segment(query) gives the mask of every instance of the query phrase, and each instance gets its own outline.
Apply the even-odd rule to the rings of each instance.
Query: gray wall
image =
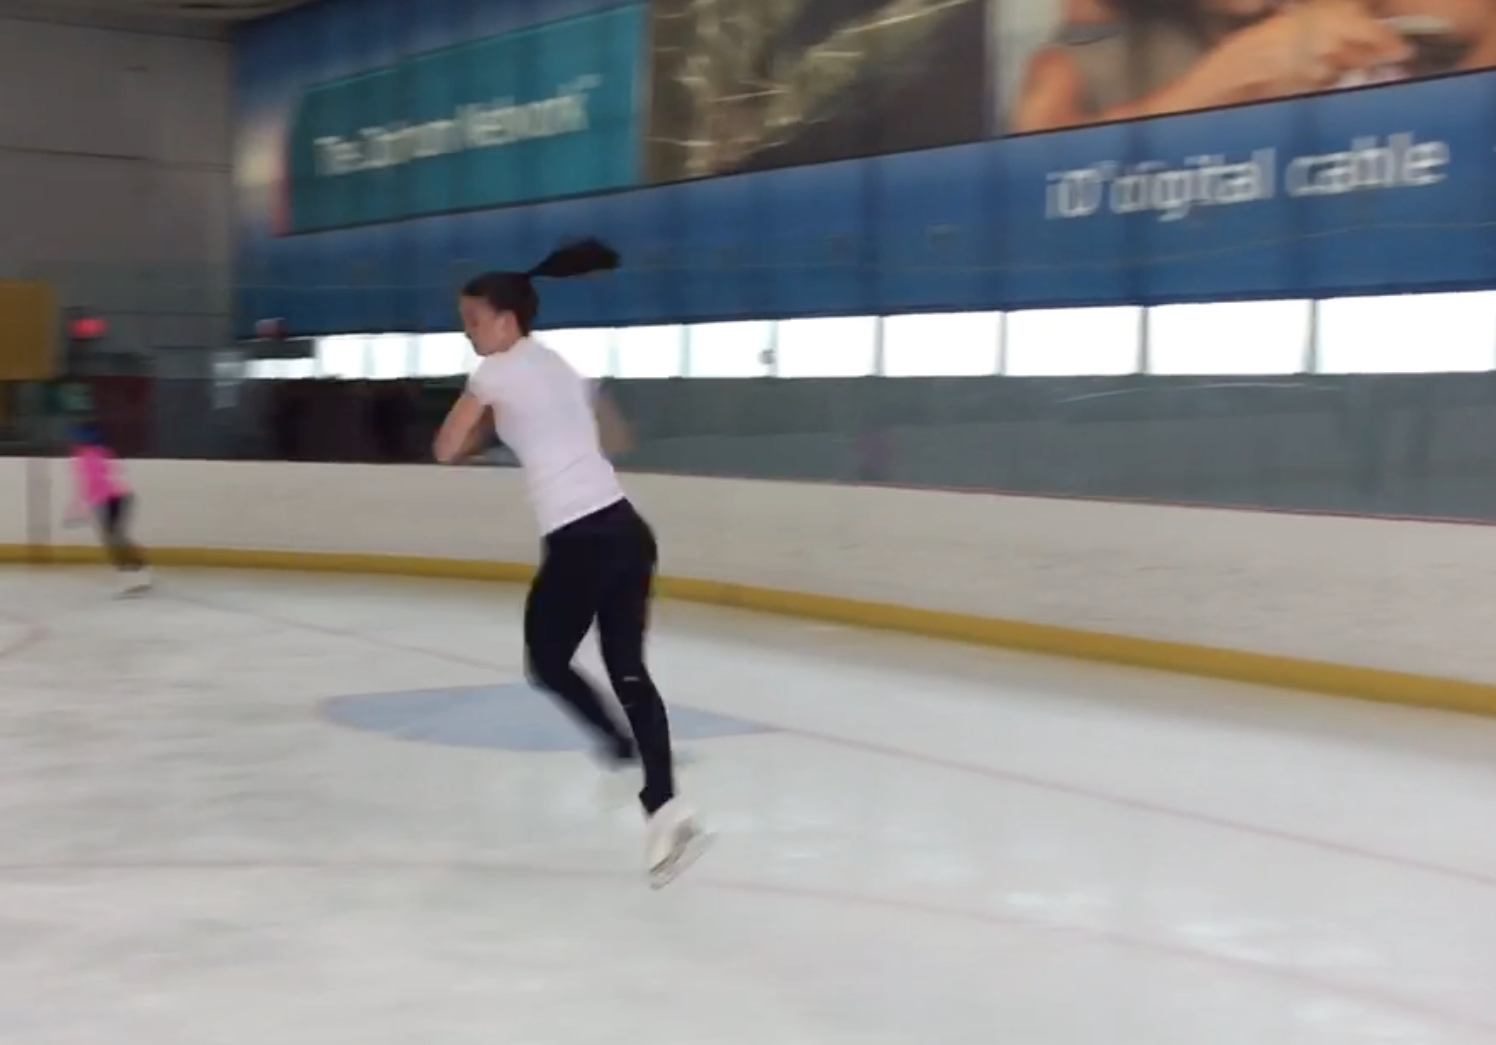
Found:
[[[641,436],[633,467],[676,472],[817,480],[883,481],[906,485],[1322,511],[1496,520],[1496,373],[1434,375],[1196,379],[1148,377],[1051,379],[986,378],[759,381],[625,381],[611,386]],[[880,434],[886,453],[876,468],[864,462],[861,439]]]
[[[627,380],[608,383],[639,438],[627,467],[675,473],[816,481],[881,482],[908,486],[1366,514],[1496,520],[1496,373],[1310,376],[1274,379],[1129,377],[788,380]],[[227,393],[202,378],[159,383],[153,399],[154,435],[144,456],[267,457],[279,453],[277,397],[301,399],[307,434],[293,454],[300,459],[375,460],[369,386],[340,390],[319,382],[245,382]],[[414,459],[427,460],[430,438],[462,382],[433,382],[402,439]]]
[[[58,284],[66,303],[92,306],[110,313],[119,347],[138,350],[154,342],[189,344],[218,339],[224,326],[230,253],[230,47],[208,24],[121,20],[69,11],[61,5],[0,0],[0,227],[0,276],[49,278]]]

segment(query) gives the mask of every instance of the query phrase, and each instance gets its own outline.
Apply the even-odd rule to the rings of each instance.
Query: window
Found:
[[[246,378],[253,380],[299,380],[310,379],[318,376],[317,363],[314,358],[304,357],[295,359],[263,359],[250,361],[246,367]]]
[[[586,376],[629,378],[837,378],[880,374],[891,378],[1003,375],[1025,377],[1112,376],[1136,373],[1142,360],[1155,375],[1263,375],[1300,373],[1308,363],[1321,373],[1466,372],[1496,370],[1496,291],[1331,299],[1201,303],[1157,306],[1147,311],[1147,356],[1142,352],[1143,310],[1134,306],[774,320],[539,331],[538,336]],[[342,335],[316,339],[313,359],[250,362],[245,377],[287,379],[322,377],[351,379],[458,376],[470,372],[478,361],[463,333]]]
[[[685,328],[680,325],[623,328],[617,331],[617,356],[616,377],[637,379],[681,377],[683,368]]]
[[[1321,302],[1319,309],[1319,371],[1330,373],[1392,373],[1481,371],[1496,368],[1496,291],[1331,299]]]
[[[1136,373],[1140,359],[1141,337],[1141,308],[1132,306],[1021,311],[1008,314],[1004,350],[1004,373],[1013,376],[1071,376],[1116,375]]]
[[[879,316],[846,317],[788,320],[777,323],[775,351],[775,375],[784,378],[819,378],[864,376],[874,373]]]
[[[686,376],[704,378],[741,378],[764,377],[772,371],[766,354],[772,346],[774,333],[772,321],[755,320],[749,321],[699,324],[688,327]]]
[[[411,366],[416,377],[448,377],[470,373],[478,360],[465,334],[457,331],[419,335],[415,340],[414,359]]]
[[[320,376],[341,379],[362,379],[368,376],[370,365],[369,338],[363,335],[342,335],[318,339],[315,351]]]
[[[585,329],[549,330],[536,332],[536,338],[562,356],[584,377],[599,378],[610,376],[613,366],[614,331],[610,328]]]
[[[416,369],[419,353],[420,336],[408,334],[387,334],[371,337],[368,342],[369,360],[368,377],[377,380],[397,380],[411,376]]]
[[[997,373],[1002,332],[1002,315],[995,312],[889,316],[883,320],[883,374],[890,377],[951,376],[993,375]]]
[[[1283,300],[1277,301],[1225,302],[1160,306],[1150,309],[1148,317],[1148,372],[1163,375],[1240,375],[1297,373],[1304,368],[1311,330],[1312,306],[1308,300]]]

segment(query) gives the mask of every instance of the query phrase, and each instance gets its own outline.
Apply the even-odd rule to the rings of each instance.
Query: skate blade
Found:
[[[666,861],[650,870],[650,883],[652,889],[659,890],[670,884],[693,865],[715,843],[715,835],[698,828],[691,836],[674,850]]]

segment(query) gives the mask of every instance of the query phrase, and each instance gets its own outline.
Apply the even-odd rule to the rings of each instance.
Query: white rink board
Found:
[[[1496,573],[1496,527],[866,487],[631,474],[626,485],[660,533],[666,574],[1405,672],[1496,683],[1496,606],[1485,579]],[[138,535],[147,545],[534,562],[537,539],[517,471],[503,469],[183,461],[131,461],[127,467],[139,494]],[[24,479],[22,461],[0,461],[0,544],[24,541]],[[61,462],[54,462],[51,534],[59,541],[88,543],[91,533],[60,529],[68,486]]]
[[[18,458],[0,458],[0,545],[19,545],[27,542],[26,514],[28,506],[26,476],[27,459]]]

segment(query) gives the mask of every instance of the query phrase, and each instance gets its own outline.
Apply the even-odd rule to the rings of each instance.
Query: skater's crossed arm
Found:
[[[451,407],[435,439],[433,450],[436,460],[443,464],[458,464],[479,451],[482,442],[486,416],[490,408],[470,392],[464,392]]]

